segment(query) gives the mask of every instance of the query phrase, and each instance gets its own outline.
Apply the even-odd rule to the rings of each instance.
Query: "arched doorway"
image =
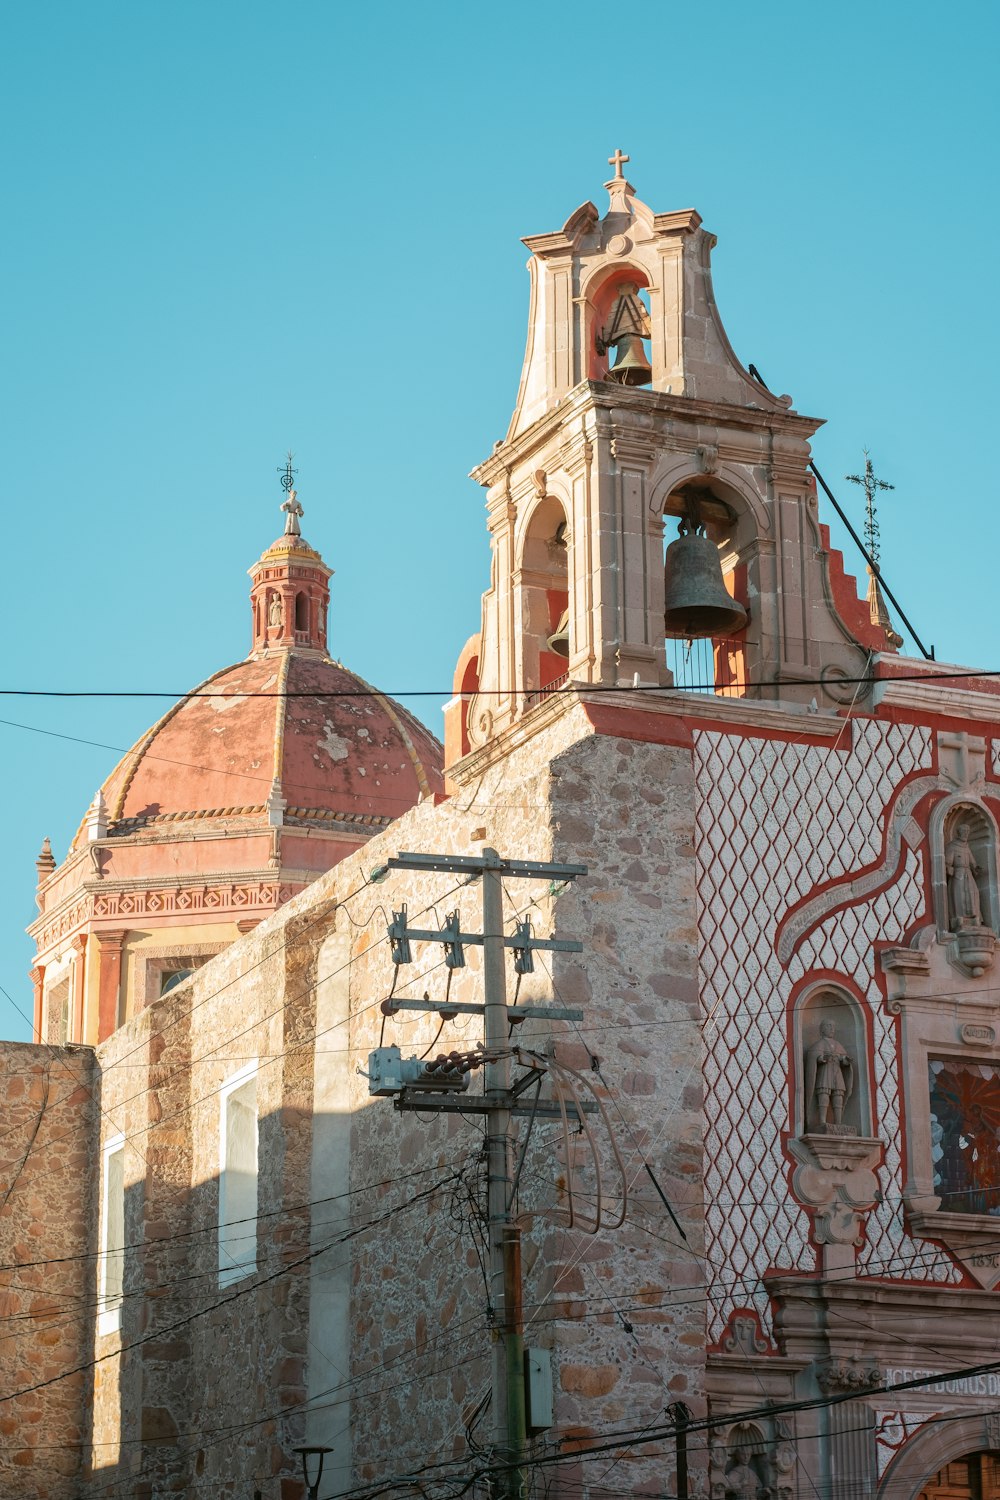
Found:
[[[957,1458],[948,1463],[920,1489],[917,1500],[1000,1500],[1000,1456],[990,1452],[979,1452]]]

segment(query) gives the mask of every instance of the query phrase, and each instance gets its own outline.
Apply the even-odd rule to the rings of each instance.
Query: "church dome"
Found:
[[[266,821],[275,817],[275,795],[285,803],[281,813],[283,827],[380,828],[426,796],[442,790],[441,748],[429,731],[401,706],[325,655],[291,648],[249,658],[217,673],[176,703],[118,764],[102,787],[109,836],[178,831],[178,825],[196,822]],[[85,823],[74,840],[75,848],[85,836]]]
[[[326,649],[330,570],[298,530],[301,513],[288,469],[285,531],[251,567],[251,650],[245,660],[220,670],[174,704],[119,762],[99,791],[59,866],[46,843],[36,864],[38,917],[29,930],[35,941],[35,1032],[48,1042],[98,1041],[274,911],[425,797],[443,793],[442,745],[410,712],[333,659]]]

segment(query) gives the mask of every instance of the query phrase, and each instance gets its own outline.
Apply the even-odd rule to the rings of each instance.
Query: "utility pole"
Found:
[[[527,1489],[523,1462],[527,1438],[520,1230],[513,1216],[511,1121],[518,1114],[547,1118],[560,1113],[556,1105],[536,1100],[530,1107],[518,1101],[524,1088],[539,1076],[534,1073],[512,1085],[509,1035],[511,1024],[532,1018],[581,1020],[583,1011],[550,1005],[506,1005],[506,949],[514,949],[521,972],[530,972],[532,949],[582,952],[580,942],[535,938],[527,923],[520,924],[514,937],[504,935],[503,879],[537,878],[565,882],[587,873],[587,866],[506,859],[489,847],[479,856],[444,856],[403,853],[387,861],[387,868],[469,875],[482,881],[482,934],[459,932],[456,912],[439,933],[407,926],[405,908],[394,916],[389,932],[398,954],[408,955],[410,939],[444,943],[448,967],[463,967],[465,944],[483,947],[483,1003],[392,1000],[383,1003],[384,1012],[405,1009],[483,1014],[485,1055],[483,1096],[453,1097],[468,1082],[458,1063],[449,1080],[439,1065],[400,1058],[398,1048],[381,1048],[369,1055],[371,1093],[394,1096],[395,1109],[485,1114],[486,1129],[489,1295],[495,1318],[492,1358],[492,1403],[496,1446],[504,1461],[504,1490],[509,1500],[525,1500]]]
[[[486,1117],[491,1302],[501,1313],[499,1336],[493,1346],[494,1427],[498,1443],[506,1448],[509,1463],[519,1463],[526,1440],[520,1270],[520,1234],[511,1216],[510,1112],[505,1103],[510,1090],[510,1059],[506,1056],[485,1064],[485,1096],[493,1105]],[[484,1040],[487,1051],[505,1046],[509,1033],[506,1002],[506,983],[501,862],[495,850],[484,850],[482,875]],[[518,1500],[523,1492],[520,1472],[511,1471],[519,1482],[511,1488]]]

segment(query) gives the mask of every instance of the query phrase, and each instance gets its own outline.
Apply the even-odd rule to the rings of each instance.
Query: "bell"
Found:
[[[615,363],[609,369],[606,379],[627,386],[637,386],[650,383],[652,376],[652,369],[647,360],[641,337],[635,333],[622,334],[615,344]]]
[[[674,540],[666,550],[664,565],[665,607],[665,635],[685,639],[726,636],[746,626],[748,616],[744,608],[728,593],[723,580],[721,564],[717,547],[707,536],[691,530]]]
[[[561,615],[555,632],[548,637],[546,644],[549,651],[558,656],[568,659],[569,653],[569,612],[568,607]]]

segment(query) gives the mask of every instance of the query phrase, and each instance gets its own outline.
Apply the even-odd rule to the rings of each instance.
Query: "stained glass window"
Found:
[[[934,1191],[941,1196],[941,1211],[1000,1216],[1000,1064],[967,1060],[929,1059],[930,1083],[931,1146],[934,1175]]]

